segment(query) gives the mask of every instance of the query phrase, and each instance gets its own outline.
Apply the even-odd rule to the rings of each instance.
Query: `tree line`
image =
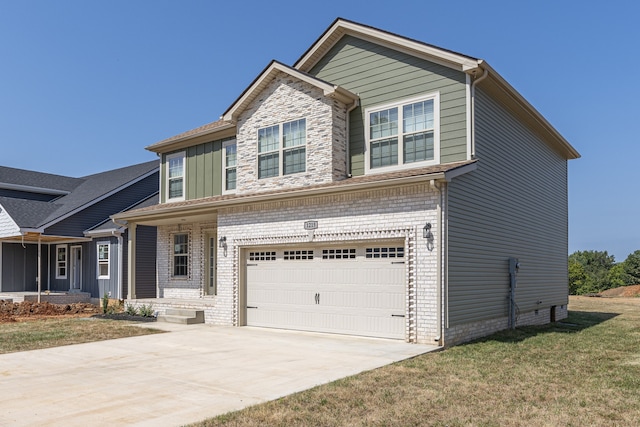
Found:
[[[616,263],[613,255],[609,255],[606,251],[577,251],[568,256],[569,293],[573,295],[580,295],[598,293],[608,289],[624,286],[640,284],[640,249],[633,252],[622,262]]]

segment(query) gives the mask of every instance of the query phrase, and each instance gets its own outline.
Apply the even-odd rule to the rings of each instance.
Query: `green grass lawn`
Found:
[[[569,318],[555,324],[542,327],[528,327],[500,333],[479,341],[428,354],[321,386],[277,400],[205,421],[196,426],[333,426],[337,425],[366,426],[640,426],[640,299],[571,298]]]
[[[48,318],[50,319],[8,323],[0,323],[0,354],[46,348],[97,341],[158,333],[162,331],[134,326],[120,321],[89,318]]]

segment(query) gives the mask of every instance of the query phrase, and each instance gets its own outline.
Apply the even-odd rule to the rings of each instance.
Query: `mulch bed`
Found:
[[[96,314],[90,317],[97,318],[115,320],[133,321],[140,322],[156,322],[156,317],[150,317],[136,316],[130,315],[126,313],[115,313],[111,314]]]
[[[67,317],[87,317],[100,312],[100,308],[95,305],[87,303],[59,304],[52,304],[48,302],[36,302],[26,301],[18,303],[11,302],[4,300],[0,300],[0,322],[12,322],[26,320],[34,320],[44,318],[64,316]]]

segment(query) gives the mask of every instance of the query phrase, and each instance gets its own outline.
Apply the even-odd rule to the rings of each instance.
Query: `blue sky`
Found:
[[[80,176],[157,158],[143,147],[217,119],[272,58],[291,65],[338,16],[486,60],[546,117],[579,151],[583,158],[569,162],[570,250],[606,250],[620,261],[640,247],[640,197],[638,192],[640,140],[635,130],[640,118],[640,79],[636,75],[639,69],[640,5],[637,1],[466,1],[344,1],[324,0],[320,2],[284,1],[237,2],[144,0],[74,1],[0,0],[0,165],[74,176]]]

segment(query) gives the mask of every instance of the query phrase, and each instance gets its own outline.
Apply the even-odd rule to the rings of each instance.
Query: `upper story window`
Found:
[[[237,167],[237,144],[235,140],[224,142],[223,145],[223,192],[231,192],[236,189]]]
[[[56,245],[56,279],[67,279],[67,245]]]
[[[110,246],[108,242],[98,242],[97,244],[98,260],[98,279],[109,279],[109,271],[110,261],[109,246]]]
[[[184,183],[185,185],[185,152],[179,152],[167,156],[166,160],[167,168],[167,200],[184,200],[185,190]]]
[[[439,163],[439,93],[366,110],[367,144],[366,169],[385,171],[421,165],[435,164]]]
[[[258,129],[258,179],[292,174],[306,171],[306,119],[301,119],[264,128]]]

